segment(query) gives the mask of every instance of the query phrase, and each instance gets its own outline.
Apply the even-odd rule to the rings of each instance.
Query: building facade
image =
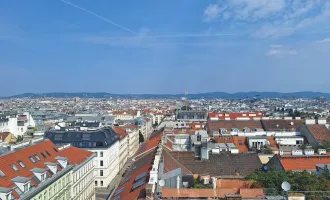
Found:
[[[94,170],[96,175],[95,180],[95,187],[106,188],[110,183],[119,171],[119,151],[120,147],[119,143],[119,139],[117,135],[113,129],[109,128],[100,129],[91,131],[88,130],[84,131],[77,130],[63,131],[52,130],[45,133],[45,137],[50,139],[52,141],[57,145],[61,146],[62,145],[70,144],[73,146],[87,150],[96,154],[95,161],[95,166]]]
[[[91,200],[95,199],[94,184],[88,185],[89,182],[93,183],[94,179],[94,173],[85,173],[84,176],[76,176],[77,173],[83,174],[82,169],[93,169],[94,165],[93,160],[95,155],[91,152],[68,145],[59,148],[53,144],[50,140],[36,140],[27,146],[23,146],[0,156],[0,163],[3,163],[0,167],[0,199],[22,199],[45,200],[62,199],[60,200],[79,199],[86,199]],[[81,189],[89,192],[87,197],[87,195],[83,197],[74,191],[77,185],[81,185],[81,182],[87,182],[86,186]],[[75,175],[76,179],[72,179]]]

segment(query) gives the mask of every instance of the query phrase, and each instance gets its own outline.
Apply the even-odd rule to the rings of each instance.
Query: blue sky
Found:
[[[24,1],[20,0],[2,0],[0,8],[0,78],[3,84],[0,95],[4,96],[28,92],[44,93],[49,92],[92,92],[131,93],[193,93],[217,91],[231,92],[250,91],[274,91],[287,92],[311,90],[315,91],[330,92],[330,10],[330,0],[168,0],[164,1],[146,0],[72,0],[68,1],[60,0],[47,1],[43,0]]]

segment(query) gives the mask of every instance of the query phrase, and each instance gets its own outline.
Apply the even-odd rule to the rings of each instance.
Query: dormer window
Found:
[[[239,129],[237,128],[232,128],[231,131],[234,132],[239,132]]]
[[[32,163],[36,163],[36,162],[32,156],[29,157],[29,158]]]
[[[18,167],[17,169],[16,165],[12,164],[10,166],[16,171],[18,171]]]
[[[18,161],[18,163],[21,167],[25,168],[26,167],[24,163],[22,161]]]
[[[25,185],[24,183],[24,192],[30,191],[29,190],[30,183],[26,183]]]
[[[244,130],[244,132],[250,132],[250,128],[246,127],[242,130]]]
[[[46,174],[42,174],[41,177],[41,182],[43,182],[44,181],[46,176],[44,175]]]

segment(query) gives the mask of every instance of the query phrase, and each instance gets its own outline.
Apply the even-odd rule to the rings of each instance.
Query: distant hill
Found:
[[[188,97],[191,99],[199,99],[203,98],[205,99],[226,98],[230,99],[253,98],[314,98],[323,97],[330,100],[330,93],[313,92],[309,91],[303,92],[284,93],[276,92],[241,92],[235,93],[217,92],[213,92],[193,94],[189,94]],[[72,98],[76,97],[83,98],[124,98],[145,99],[166,98],[170,98],[174,99],[184,97],[184,94],[113,94],[104,92],[86,93],[85,92],[81,93],[72,93],[57,92],[53,93],[27,93],[6,97],[1,98],[40,98],[44,97],[51,98]]]

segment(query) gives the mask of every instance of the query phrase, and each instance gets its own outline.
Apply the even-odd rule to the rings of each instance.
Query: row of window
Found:
[[[33,155],[28,157],[29,159],[32,163],[36,163],[36,159],[37,161],[41,161],[41,159],[38,154],[33,154]],[[47,158],[47,156],[50,156],[52,155],[46,150],[44,154],[43,152],[40,152],[40,153],[44,159]],[[26,165],[22,162],[24,161],[20,160],[16,162],[23,168],[26,168]],[[10,164],[10,165],[14,171],[19,171],[18,167],[14,164]],[[59,151],[55,148],[52,149],[56,152],[57,152]],[[46,153],[48,155],[46,156],[45,153]]]
[[[95,187],[98,187],[98,181],[95,181]],[[103,181],[100,181],[100,187],[103,187]]]
[[[74,190],[74,195],[77,196],[81,191],[85,191],[84,194],[86,191],[86,186],[89,186],[90,185],[89,181],[93,179],[94,172],[92,170],[90,173],[81,180],[80,181],[75,187]]]
[[[79,171],[75,173],[75,176],[73,176],[73,181],[75,182],[77,181],[83,176],[92,168],[93,168],[93,162],[91,161],[89,161],[86,165],[78,170]]]
[[[67,176],[62,178],[62,179],[57,181],[54,185],[55,186],[50,186],[48,190],[44,191],[44,193],[39,195],[38,198],[33,199],[36,200],[47,200],[56,195],[62,189],[68,184],[70,183],[70,175],[68,174]],[[66,193],[66,199],[70,199],[70,192],[69,189]],[[64,196],[59,198],[60,199],[64,198]]]

